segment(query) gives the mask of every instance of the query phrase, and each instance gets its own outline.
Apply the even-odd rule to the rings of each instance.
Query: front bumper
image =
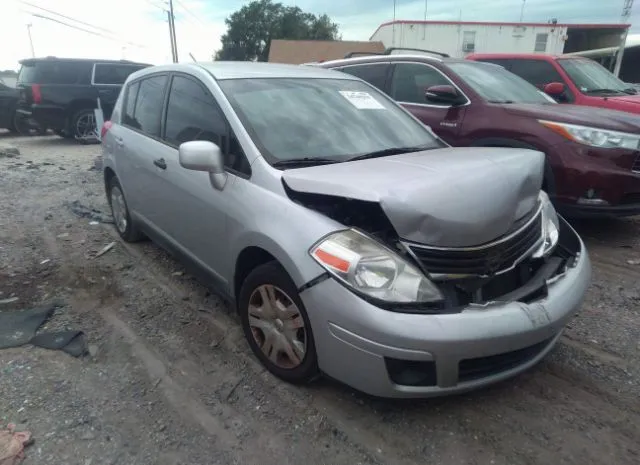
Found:
[[[464,392],[509,378],[529,368],[541,360],[552,348],[560,336],[566,323],[578,309],[584,298],[591,278],[591,264],[584,245],[580,240],[581,253],[574,266],[561,278],[549,285],[547,297],[528,304],[514,301],[481,307],[468,308],[457,314],[426,315],[397,313],[381,309],[364,301],[333,279],[328,279],[305,290],[300,294],[312,324],[320,369],[329,376],[369,394],[382,397],[427,397]],[[434,370],[433,383],[418,386],[397,383],[392,380],[390,365],[399,361],[418,367],[430,367]],[[483,366],[499,361],[500,370],[482,370]]]
[[[555,146],[552,151],[554,156],[549,156],[553,168],[555,192],[551,193],[557,209],[566,217],[620,217],[640,214],[640,151],[628,149],[606,149],[590,147],[577,143],[568,142]]]

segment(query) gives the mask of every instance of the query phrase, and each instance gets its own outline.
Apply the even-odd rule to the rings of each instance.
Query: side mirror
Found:
[[[180,145],[179,150],[179,160],[180,164],[183,168],[191,170],[208,172],[212,186],[218,190],[222,190],[226,184],[227,174],[225,170],[223,157],[220,148],[215,144],[209,141],[188,141]]]
[[[437,86],[432,86],[426,89],[425,94],[425,98],[429,101],[437,103],[449,104],[454,105],[460,103],[460,96],[456,90],[452,85],[435,85]]]
[[[565,86],[563,83],[557,82],[553,82],[545,85],[544,84],[544,89],[543,89],[545,93],[553,97],[561,97],[565,92]]]

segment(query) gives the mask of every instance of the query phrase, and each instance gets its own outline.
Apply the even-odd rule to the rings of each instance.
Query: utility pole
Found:
[[[178,63],[178,54],[176,37],[175,24],[175,19],[174,15],[173,2],[172,0],[168,0],[167,4],[168,8],[166,11],[167,15],[167,20],[169,25],[170,43],[171,47],[172,59],[173,63]]]
[[[427,19],[428,5],[428,0],[425,0],[424,20],[425,21],[423,29],[423,41],[427,40],[426,39],[426,34],[427,22],[426,24]]]
[[[625,50],[628,33],[629,28],[627,27],[622,35],[621,40],[617,54],[615,67],[614,70],[614,75],[618,78]],[[625,0],[621,16],[621,24],[628,24],[630,19],[634,0]]]
[[[395,33],[396,23],[395,25],[396,17],[396,0],[393,0],[393,18],[392,35],[393,33],[392,42],[392,47],[396,46],[395,45]]]
[[[32,23],[29,23],[26,25],[27,29],[30,43],[31,53],[33,58],[35,58],[35,54],[33,42],[31,32]]]
[[[518,22],[522,23],[523,22],[525,6],[526,4],[526,0],[523,0],[522,3],[521,11],[520,16],[520,21]]]

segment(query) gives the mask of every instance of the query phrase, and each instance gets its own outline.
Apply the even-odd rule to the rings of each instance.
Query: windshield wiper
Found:
[[[631,95],[635,95],[638,94],[638,89],[637,89],[633,87],[629,87],[624,89],[624,92]]]
[[[424,145],[423,146],[407,147],[396,147],[384,149],[363,154],[353,157],[345,161],[354,161],[396,155],[421,151],[429,149],[434,147]]]
[[[516,102],[512,100],[490,100],[487,102],[497,104],[512,104]]]
[[[318,165],[331,164],[340,162],[340,160],[325,158],[304,157],[304,158],[285,159],[274,162],[272,166],[277,168],[284,167],[307,166],[313,166]]]
[[[602,89],[589,89],[583,92],[588,93],[626,93],[620,90],[614,89],[600,88]]]

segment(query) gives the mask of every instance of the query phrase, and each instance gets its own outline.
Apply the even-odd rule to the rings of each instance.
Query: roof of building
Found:
[[[623,23],[609,24],[581,23],[576,24],[562,23],[546,23],[524,22],[504,22],[458,21],[404,20],[396,20],[382,23],[371,36],[372,39],[378,31],[384,27],[396,24],[408,24],[413,25],[417,24],[436,25],[468,25],[491,26],[505,26],[544,27],[563,27],[579,29],[629,29],[632,24],[621,24]]]
[[[347,54],[351,52],[384,53],[385,48],[382,42],[376,41],[372,42],[368,41],[326,41],[304,40],[271,40],[268,62],[277,63],[300,64],[312,62],[318,62],[342,58]]]

